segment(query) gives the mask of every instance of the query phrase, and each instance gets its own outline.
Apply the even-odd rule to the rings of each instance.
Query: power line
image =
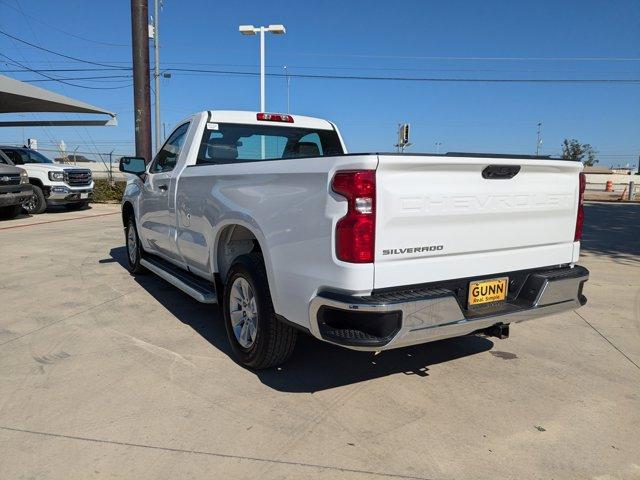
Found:
[[[59,32],[72,37],[88,42],[101,45],[116,47],[129,47],[130,45],[105,42],[91,39],[69,32],[59,28],[54,25],[41,20],[31,15],[27,14],[15,7],[11,5],[3,0],[0,0],[0,4],[1,3],[28,18]]]
[[[483,69],[477,68],[455,69],[423,68],[395,67],[367,66],[339,66],[317,65],[287,65],[288,69],[319,70],[344,70],[377,71],[416,72],[471,72],[494,73],[591,73],[580,70],[550,70],[528,69]],[[254,68],[258,66],[254,64],[235,64],[213,63],[187,62],[166,62],[164,70],[174,70],[178,69],[180,65],[204,66]],[[119,71],[130,68],[113,66],[109,68],[58,68],[38,69],[44,72],[73,72],[96,71]],[[638,74],[638,71],[605,71],[606,74]],[[283,67],[279,65],[267,65],[266,68],[279,70]],[[24,70],[4,70],[13,74]],[[124,62],[112,61],[109,63],[128,63]],[[31,64],[40,62],[34,61]]]
[[[19,42],[40,50],[65,58],[72,60],[77,62],[90,64],[99,66],[106,67],[125,69],[130,69],[126,67],[119,67],[112,65],[82,59],[64,54],[60,53],[32,43],[0,30],[0,34]]]
[[[77,77],[73,77],[55,78],[51,79],[47,78],[43,79],[34,79],[20,80],[27,83],[44,82],[66,80],[94,80],[111,79],[122,78],[131,79],[131,75],[107,75],[105,76],[99,76]]]
[[[486,56],[417,56],[362,54],[319,53],[301,52],[292,52],[290,51],[285,54],[288,56],[311,57],[338,58],[361,58],[384,59],[422,60],[445,61],[477,61],[524,62],[528,61],[537,62],[546,62],[544,61],[557,62],[569,61],[578,62],[640,62],[640,57],[610,57],[606,56],[594,57],[538,57],[516,56],[509,57],[503,56],[496,56],[492,57]],[[239,50],[233,50],[225,49],[224,53],[235,52]],[[284,56],[284,53],[278,53],[274,52],[272,55]],[[184,64],[195,64],[192,62],[180,62]],[[196,63],[199,64],[207,64],[205,63]]]
[[[56,78],[46,74],[30,68],[26,65],[22,64],[2,53],[0,53],[0,57],[1,56],[7,59],[11,62],[15,64],[32,72],[42,76],[50,80],[51,81],[55,81],[67,85],[80,88],[98,90],[109,90],[129,87],[130,85],[125,86],[109,87],[100,87],[81,85],[67,82],[64,78]]]
[[[640,57],[528,57],[524,56],[514,57],[484,57],[462,56],[412,56],[390,55],[358,54],[317,53],[288,52],[289,55],[325,57],[364,58],[381,58],[404,59],[436,60],[455,61],[586,61],[590,62],[592,61],[633,62],[640,62]]]
[[[589,83],[593,84],[604,83],[636,84],[640,83],[640,79],[536,79],[532,78],[522,79],[488,78],[464,78],[442,77],[400,77],[378,76],[346,75],[299,74],[289,73],[286,75],[282,73],[266,73],[267,76],[283,78],[287,76],[295,78],[318,79],[351,80],[396,81],[423,82],[443,82],[466,83],[563,83],[572,84]],[[190,69],[179,68],[166,70],[173,72],[198,73],[205,73],[222,75],[245,76],[256,76],[260,74],[253,72],[249,72],[224,70]]]
[[[640,79],[635,78],[627,79],[615,78],[611,79],[603,78],[594,78],[590,79],[572,78],[555,79],[551,78],[475,78],[453,77],[424,77],[402,76],[377,76],[355,75],[308,74],[292,73],[285,74],[280,73],[266,73],[267,76],[282,78],[287,77],[291,78],[312,79],[347,80],[385,81],[459,83],[515,83],[580,84],[640,84]],[[238,76],[258,76],[258,72],[251,72],[231,70],[190,69],[183,68],[169,68],[165,71],[189,74],[204,74]],[[19,65],[31,72],[38,73],[51,79],[61,81],[78,79],[73,77],[64,77],[54,78],[41,73],[48,70],[33,69]],[[107,78],[115,78],[119,76],[90,77],[94,79]]]
[[[53,68],[42,69],[38,68],[37,71],[42,72],[54,73],[61,72],[81,72],[114,71],[121,71],[124,69],[120,67],[114,67],[112,68],[63,68],[59,69]],[[10,73],[19,73],[31,71],[32,70],[18,69],[12,69],[8,70],[3,70],[3,72]],[[28,62],[31,63],[37,63],[35,62]]]

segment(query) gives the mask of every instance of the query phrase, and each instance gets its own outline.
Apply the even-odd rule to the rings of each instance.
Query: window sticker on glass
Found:
[[[218,128],[219,128],[217,123],[207,123],[206,127],[208,131],[209,130],[218,130]]]

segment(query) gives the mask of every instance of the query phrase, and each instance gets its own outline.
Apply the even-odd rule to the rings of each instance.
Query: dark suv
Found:
[[[33,198],[33,190],[29,182],[29,178],[25,170],[16,167],[6,155],[0,151],[0,217],[5,218],[12,218],[16,216],[21,212],[23,204],[29,201]]]

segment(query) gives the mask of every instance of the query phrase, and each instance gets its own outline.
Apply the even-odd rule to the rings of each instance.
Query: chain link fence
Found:
[[[640,176],[635,176],[638,178],[634,178],[628,182],[587,182],[585,189],[585,200],[640,200]]]

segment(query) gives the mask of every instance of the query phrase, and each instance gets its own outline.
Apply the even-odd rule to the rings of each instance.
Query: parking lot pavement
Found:
[[[122,228],[117,206],[101,206],[81,212],[48,214],[0,223],[0,478],[56,479],[93,478],[356,479],[391,478],[413,479],[640,478],[640,205],[587,204],[583,264],[592,271],[585,292],[590,302],[578,311],[514,326],[508,340],[465,337],[373,355],[347,351],[303,337],[291,361],[282,368],[256,373],[244,369],[232,362],[217,307],[201,305],[154,276],[130,277],[125,269]]]
[[[80,210],[69,210],[63,206],[59,207],[50,207],[46,214],[40,215],[29,215],[24,213],[14,219],[0,221],[0,231],[14,229],[26,226],[32,226],[53,223],[64,222],[84,218],[104,216],[116,216],[119,212],[119,205],[107,204],[93,204],[91,208]]]

